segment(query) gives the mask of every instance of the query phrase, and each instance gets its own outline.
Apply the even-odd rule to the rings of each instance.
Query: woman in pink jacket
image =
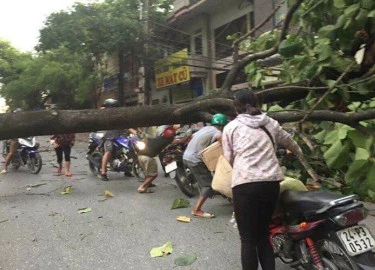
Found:
[[[249,270],[258,269],[258,260],[263,270],[275,270],[275,263],[273,251],[268,238],[268,229],[279,195],[279,183],[284,177],[278,162],[275,151],[276,144],[280,144],[297,155],[305,167],[313,171],[304,158],[300,148],[287,132],[282,129],[278,122],[260,111],[256,96],[251,90],[242,90],[235,94],[234,105],[238,116],[224,128],[222,140],[224,155],[233,167],[232,182],[234,209],[241,240],[241,260],[243,269]]]

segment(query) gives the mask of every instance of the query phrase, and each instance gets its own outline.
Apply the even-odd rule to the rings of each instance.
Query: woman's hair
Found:
[[[261,114],[261,110],[259,108],[259,104],[258,99],[254,92],[250,90],[246,89],[242,89],[237,92],[234,97],[234,106],[238,114],[249,113],[247,114],[253,115],[257,115]]]

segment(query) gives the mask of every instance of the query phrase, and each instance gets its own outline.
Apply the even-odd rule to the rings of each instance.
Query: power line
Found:
[[[167,25],[161,24],[157,22],[150,20],[150,22],[163,27],[166,28],[170,29],[175,31],[186,35],[191,36],[192,34],[179,29],[175,28],[172,27]],[[212,42],[212,41],[216,44],[232,49],[232,46],[225,44],[214,41],[216,40],[208,39],[208,41]],[[202,39],[202,37],[196,36],[197,37],[201,39]]]
[[[203,50],[199,50],[195,52],[195,54],[191,52],[190,54],[193,55],[199,56],[211,60],[211,63],[218,62],[223,62],[229,64],[233,64],[234,62],[229,60],[221,59],[216,60],[215,58],[210,57],[200,54],[199,53],[199,52],[203,53]],[[160,40],[167,41],[172,41],[183,44],[188,46],[190,45],[185,42],[181,41],[176,41],[171,39],[165,38],[161,38],[154,35],[150,35],[150,36],[159,38]],[[173,48],[177,50],[179,50],[181,49],[175,46],[166,45],[162,43],[158,43],[157,41],[150,40],[150,42],[152,42],[156,44],[159,44],[166,47],[167,48]],[[172,53],[174,53],[173,51]]]
[[[188,58],[189,56],[191,61],[198,62],[206,63],[210,65],[219,65],[228,66],[233,65],[233,62],[229,62],[220,60],[216,61],[212,61],[212,59],[208,57],[203,56],[198,54],[188,53]],[[157,58],[156,60],[168,59],[187,60],[186,58],[175,56],[169,56],[165,58]],[[166,51],[171,54],[176,52],[174,51],[170,51],[166,50]],[[196,58],[192,59],[194,58],[192,57],[198,57]]]

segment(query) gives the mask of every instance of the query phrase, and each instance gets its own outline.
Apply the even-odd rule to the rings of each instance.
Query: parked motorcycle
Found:
[[[39,144],[36,140],[36,137],[30,137],[26,138],[18,138],[19,147],[16,151],[11,161],[11,165],[13,169],[18,169],[22,166],[26,166],[32,174],[38,174],[42,167],[42,159],[40,153],[38,152]],[[5,141],[3,151],[3,156],[5,159],[9,151],[9,143]]]
[[[141,148],[141,141],[140,143],[138,137],[130,135],[132,136],[125,137],[121,136],[114,139],[114,149],[112,157],[108,165],[109,166],[108,170],[119,172],[124,172],[124,174],[128,174],[132,172],[134,176],[140,177],[144,176],[143,170],[139,165],[137,155],[135,151],[135,145],[139,143]],[[101,163],[104,152],[104,148],[102,147],[103,137],[106,131],[99,131],[90,133],[89,138],[89,142],[88,151],[86,156],[89,161],[89,165],[91,172],[95,175],[100,174]]]
[[[327,269],[338,270],[361,269],[366,270],[375,269],[375,257],[373,253],[375,246],[375,239],[370,230],[364,224],[357,224],[366,218],[367,213],[363,205],[355,195],[347,196],[342,196],[338,194],[324,191],[286,191],[281,194],[280,203],[283,210],[279,216],[274,217],[270,229],[270,241],[273,247],[275,255],[281,259],[284,263],[295,269]]]

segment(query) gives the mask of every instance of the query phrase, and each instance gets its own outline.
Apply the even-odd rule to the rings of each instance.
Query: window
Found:
[[[216,59],[221,59],[232,55],[233,50],[232,45],[233,40],[228,40],[228,36],[236,34],[241,35],[245,34],[249,29],[249,25],[251,29],[253,27],[250,20],[249,24],[249,19],[251,18],[250,13],[249,15],[245,15],[239,18],[216,29],[215,30],[215,48],[216,46],[215,55]]]
[[[193,54],[203,55],[203,48],[202,33],[199,31],[193,35],[193,46],[192,50]]]

